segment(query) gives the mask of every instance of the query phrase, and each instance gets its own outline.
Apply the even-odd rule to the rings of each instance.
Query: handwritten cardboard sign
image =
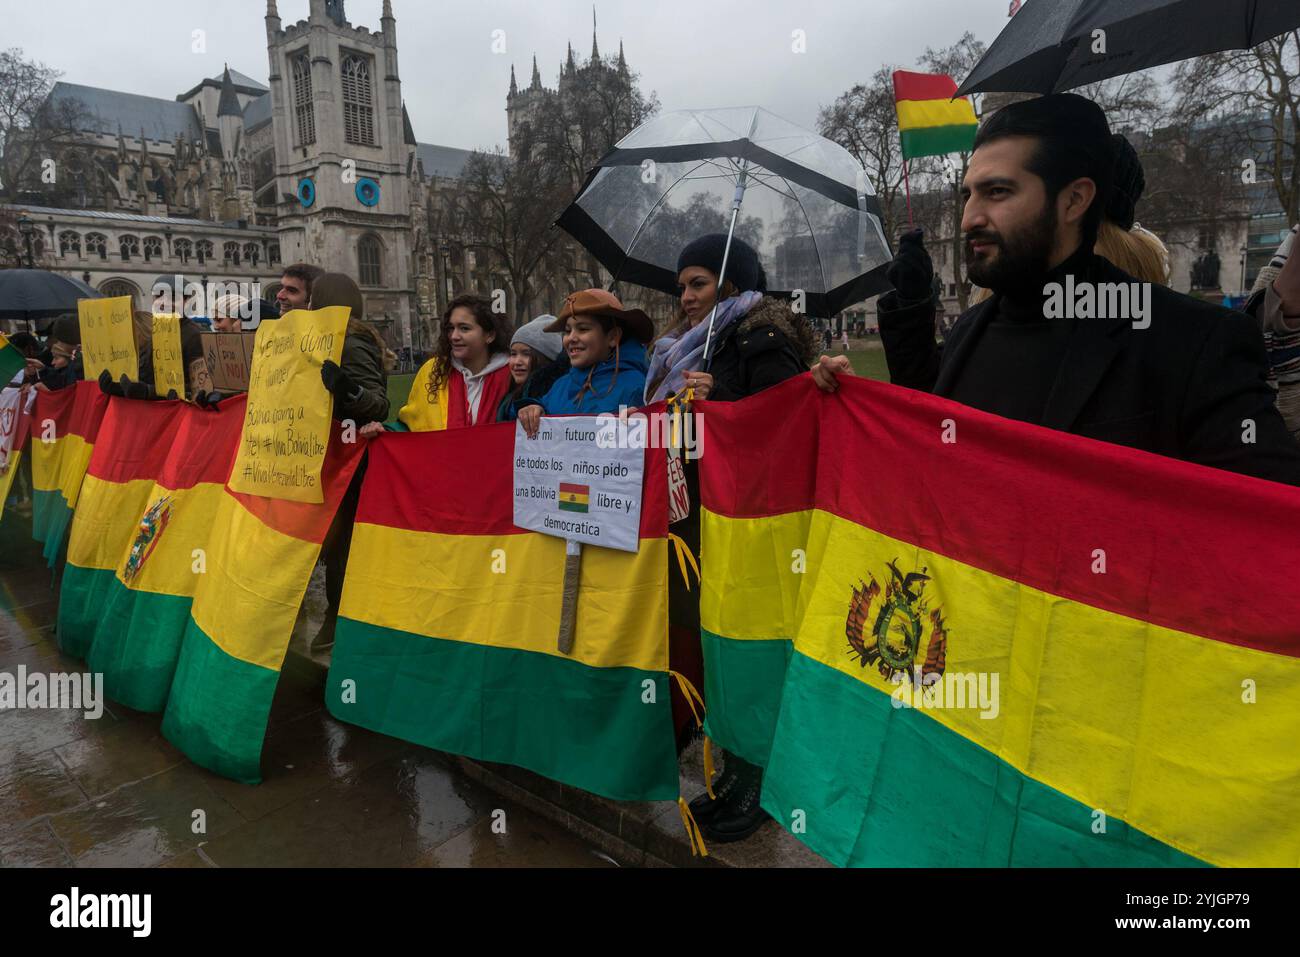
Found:
[[[320,370],[325,360],[340,361],[350,310],[346,307],[331,307],[315,311],[295,310],[273,322],[260,325],[256,337],[243,434],[228,486],[235,492],[308,503],[322,503],[321,472],[330,437],[333,400],[322,381]]]
[[[133,299],[129,296],[104,299],[78,299],[78,312],[82,341],[82,348],[85,378],[92,381],[98,378],[106,368],[116,383],[124,375],[133,382],[139,378],[138,357],[133,325]]]
[[[151,349],[152,353],[155,391],[161,396],[166,396],[173,390],[179,398],[184,398],[186,393],[184,366],[180,334],[180,317],[173,314],[157,314],[152,317]]]
[[[250,375],[255,345],[255,333],[201,333],[202,346],[212,383],[212,388],[219,392],[245,392],[249,390]]]

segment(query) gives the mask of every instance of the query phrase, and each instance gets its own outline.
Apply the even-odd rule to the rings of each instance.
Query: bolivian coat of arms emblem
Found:
[[[940,680],[945,670],[948,633],[940,606],[931,607],[924,590],[931,579],[927,568],[904,574],[899,568],[896,559],[887,563],[890,574],[884,587],[870,574],[870,583],[859,581],[859,587],[854,587],[845,626],[851,655],[857,658],[861,667],[874,666],[886,680],[895,683],[907,680],[916,685],[930,685]]]
[[[148,558],[153,552],[170,519],[172,500],[171,496],[164,496],[152,505],[141,519],[134,539],[127,556],[122,575],[124,582],[128,584],[139,574]]]

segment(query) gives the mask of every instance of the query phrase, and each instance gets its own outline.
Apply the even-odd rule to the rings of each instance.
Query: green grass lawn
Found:
[[[878,348],[872,349],[864,348],[861,341],[855,341],[853,349],[847,353],[855,371],[859,376],[887,382],[888,375],[884,351]],[[406,402],[413,378],[413,374],[389,375],[388,382],[388,393],[391,405],[389,419],[395,419],[398,411]],[[830,354],[843,354],[841,348],[837,344]]]

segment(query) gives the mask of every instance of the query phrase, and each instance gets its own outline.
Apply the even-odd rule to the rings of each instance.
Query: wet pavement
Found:
[[[507,866],[610,867],[617,862],[570,830],[502,796],[464,772],[458,759],[340,723],[323,710],[324,670],[303,656],[289,654],[274,701],[263,756],[264,783],[254,787],[234,783],[193,765],[160,735],[161,716],[139,713],[110,702],[96,721],[69,710],[0,710],[0,866],[31,866],[320,867],[361,866],[484,867]],[[25,518],[9,512],[0,522],[0,672],[84,673],[84,663],[59,653],[54,633],[58,600]],[[319,620],[320,588],[313,587],[293,643],[301,650]]]

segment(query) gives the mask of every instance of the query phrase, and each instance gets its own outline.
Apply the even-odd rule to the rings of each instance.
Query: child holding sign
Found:
[[[570,365],[562,373],[539,398],[523,398],[517,401],[517,417],[530,437],[536,435],[542,415],[617,413],[621,407],[636,408],[643,404],[647,366],[646,344],[654,337],[653,321],[641,309],[627,310],[616,296],[601,289],[588,289],[568,296],[557,320],[546,331],[563,333],[563,345]]]

